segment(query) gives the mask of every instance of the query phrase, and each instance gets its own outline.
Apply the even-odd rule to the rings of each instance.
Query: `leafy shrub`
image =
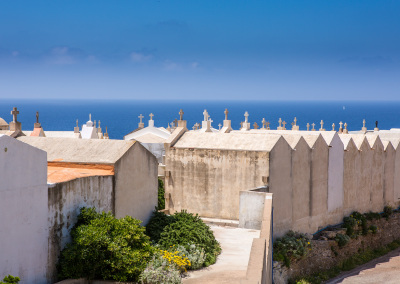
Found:
[[[20,280],[20,278],[19,277],[15,277],[11,275],[7,275],[9,276],[4,277],[3,281],[0,281],[0,284],[18,284]]]
[[[354,229],[357,224],[357,220],[350,215],[350,217],[344,217],[343,220],[343,227],[346,228],[346,233],[348,236],[352,236],[354,233]]]
[[[58,265],[58,276],[60,279],[73,278],[102,279],[106,280],[127,281],[137,281],[139,276],[144,269],[151,258],[154,250],[150,242],[149,237],[144,234],[144,228],[140,226],[140,221],[127,216],[118,220],[110,213],[104,213],[98,214],[94,210],[84,208],[77,220],[82,223],[75,228],[72,237],[72,241],[61,253]]]
[[[335,239],[338,244],[340,248],[344,246],[349,242],[350,238],[348,235],[341,234],[337,234],[335,238]]]
[[[198,247],[194,244],[188,244],[189,248],[187,250],[185,246],[182,245],[174,246],[171,248],[179,253],[177,254],[184,257],[186,256],[189,260],[190,262],[190,266],[186,268],[192,270],[200,269],[203,265],[205,261],[206,255],[204,249]]]
[[[368,234],[367,217],[366,219],[365,215],[360,213],[356,211],[355,211],[348,217],[344,217],[343,220],[343,227],[346,228],[346,234],[352,238],[356,237],[361,234],[366,235]],[[361,230],[358,229],[361,228]]]
[[[197,214],[195,215],[182,211],[173,215],[173,222],[165,227],[158,242],[161,247],[167,250],[174,245],[183,245],[188,251],[191,244],[195,244],[199,248],[204,249],[206,257],[204,265],[208,266],[215,263],[218,255],[220,254],[221,250],[220,246],[209,226],[204,223]]]
[[[147,223],[146,229],[146,233],[154,243],[158,243],[160,239],[162,233],[165,227],[174,222],[175,220],[173,216],[166,215],[165,213],[156,211],[153,211],[153,212],[148,224]]]
[[[370,231],[374,234],[378,233],[377,232],[377,226],[373,225],[372,224],[369,228]]]
[[[381,219],[382,215],[381,217],[381,214],[374,212],[371,212],[363,214],[365,215],[366,219],[371,221],[373,220],[377,220]]]
[[[165,209],[165,194],[164,185],[163,181],[159,178],[158,179],[158,204],[157,209],[160,210]]]
[[[388,220],[390,216],[391,216],[393,212],[393,208],[390,206],[385,206],[383,212],[382,216]]]
[[[281,238],[279,238],[274,242],[273,247],[274,251],[273,252],[273,256],[274,260],[283,262],[287,267],[290,267],[291,260],[303,258],[311,248],[311,244],[306,236],[300,233],[289,231],[286,235]]]
[[[176,284],[181,283],[180,273],[176,266],[163,257],[160,251],[157,251],[153,256],[152,260],[148,264],[144,271],[140,276],[140,282],[143,284]]]

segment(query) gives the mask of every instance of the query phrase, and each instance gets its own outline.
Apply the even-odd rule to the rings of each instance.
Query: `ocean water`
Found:
[[[367,128],[374,129],[376,120],[380,129],[400,128],[400,102],[343,102],[263,101],[142,101],[100,100],[96,101],[78,100],[22,100],[2,99],[0,103],[0,116],[8,122],[12,121],[11,109],[16,106],[20,112],[18,119],[22,124],[23,130],[32,130],[36,119],[36,110],[40,113],[39,119],[44,130],[55,131],[73,131],[78,118],[80,128],[89,118],[89,113],[92,113],[92,120],[100,121],[104,133],[106,125],[111,139],[123,139],[124,136],[137,128],[140,114],[144,116],[143,120],[146,127],[150,112],[154,114],[155,126],[164,127],[175,119],[179,119],[179,110],[183,109],[184,113],[183,117],[188,123],[188,128],[191,129],[196,122],[201,123],[205,108],[213,121],[212,126],[218,129],[218,124],[224,120],[224,111],[227,107],[229,111],[228,117],[232,122],[233,129],[240,129],[240,122],[244,120],[244,112],[248,111],[251,124],[255,122],[260,126],[263,118],[270,122],[271,129],[276,129],[279,118],[287,122],[286,128],[291,128],[291,123],[296,116],[300,130],[306,130],[306,123],[316,123],[315,129],[320,129],[320,121],[324,120],[324,127],[327,131],[332,129],[332,123],[335,123],[337,131],[340,121],[347,122],[349,131],[361,130],[363,118],[365,119]]]

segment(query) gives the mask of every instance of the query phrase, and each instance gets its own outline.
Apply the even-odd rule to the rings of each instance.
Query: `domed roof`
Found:
[[[0,117],[0,126],[8,126],[8,124],[4,119]]]

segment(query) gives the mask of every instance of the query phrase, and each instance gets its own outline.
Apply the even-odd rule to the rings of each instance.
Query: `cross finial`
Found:
[[[245,117],[245,123],[249,122],[248,121],[248,119],[249,115],[247,111],[246,111],[244,115]]]
[[[366,121],[367,120],[363,119],[363,127],[365,128]]]
[[[78,118],[76,121],[76,127],[79,127],[78,122]]]
[[[307,127],[307,131],[309,131],[310,125],[308,122],[306,126]]]
[[[204,121],[207,121],[209,116],[207,110],[205,109],[203,113],[204,117]]]
[[[219,129],[220,130],[222,126],[220,122],[218,125]]]
[[[37,110],[36,115],[36,123],[39,123],[39,113]]]
[[[174,123],[175,129],[178,125],[178,120],[176,119],[175,118]]]
[[[263,125],[262,129],[265,129],[266,121],[264,117],[262,120],[262,125]]]
[[[321,125],[321,129],[320,129],[322,132],[323,128],[324,123],[322,119],[320,123]]]
[[[278,121],[279,123],[279,127],[281,127],[282,121],[280,117]]]
[[[257,123],[255,122],[253,126],[255,128],[253,129],[258,129],[259,127]]]
[[[267,120],[266,125],[266,129],[269,130],[270,128],[270,124]]]
[[[98,122],[98,128],[100,128],[100,119]]]
[[[344,123],[344,127],[346,127],[343,129],[347,130],[347,123]]]
[[[89,115],[89,121],[91,121],[91,112]]]
[[[283,125],[283,127],[284,129],[286,124],[288,124],[284,121],[282,123]]]
[[[19,112],[15,106],[11,112],[11,115],[13,115],[13,122],[17,122],[17,116],[19,113]]]
[[[315,131],[315,127],[314,129],[315,125],[315,123],[310,124],[312,125],[312,130]]]
[[[153,120],[153,116],[154,116],[151,112],[150,114],[149,117],[150,115],[150,120]]]
[[[341,120],[339,123],[340,126],[339,129],[342,129],[343,124]]]
[[[297,120],[296,116],[294,119],[294,126],[296,126]]]
[[[180,117],[180,121],[182,121],[183,115],[184,113],[182,109],[181,108],[179,113]]]
[[[228,120],[228,112],[229,114],[228,109],[225,109],[224,113],[225,115],[225,120]]]
[[[335,124],[333,122],[332,127],[332,131],[335,131]]]
[[[141,114],[137,117],[140,119],[140,123],[142,123],[142,119],[145,117]]]

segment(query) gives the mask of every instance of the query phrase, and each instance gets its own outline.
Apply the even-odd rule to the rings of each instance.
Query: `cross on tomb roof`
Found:
[[[324,123],[322,119],[320,123],[321,125],[320,131],[324,131],[323,127]]]
[[[37,110],[36,115],[36,123],[39,123],[39,113]]]
[[[294,119],[294,126],[296,126],[297,120],[296,116]]]
[[[267,130],[271,128],[269,127],[270,125],[270,124],[267,120],[266,124],[266,128]]]
[[[259,127],[257,123],[255,122],[253,125],[254,129],[258,129]]]
[[[100,119],[98,122],[98,128],[100,128]]]
[[[367,120],[363,119],[363,127],[365,127],[366,121]]]
[[[249,115],[247,111],[246,111],[244,115],[245,117],[245,123],[249,122],[248,121],[248,119]]]
[[[286,124],[288,124],[284,121],[282,123],[283,125],[283,127],[284,129]]]
[[[228,112],[229,114],[228,109],[225,109],[224,113],[225,115],[225,120],[228,120]]]
[[[332,127],[332,131],[335,131],[335,124],[333,122]]]
[[[265,129],[266,121],[264,117],[262,120],[262,125],[263,125],[262,129]]]
[[[207,121],[209,116],[207,110],[205,109],[203,113],[204,117],[204,121]]]
[[[343,124],[340,120],[339,126],[340,124],[340,128],[338,129],[342,129]]]
[[[150,113],[149,117],[150,115],[150,120],[153,120],[154,115],[151,113]]]
[[[315,130],[314,126],[315,128],[315,123],[310,124],[312,125],[312,130],[316,131]]]
[[[140,123],[142,123],[142,119],[145,117],[141,114],[137,117],[140,119]]]
[[[278,121],[279,123],[279,127],[281,127],[282,121],[280,117]]]
[[[76,127],[79,127],[78,122],[78,118],[76,121]]]
[[[17,122],[17,116],[19,113],[19,112],[15,106],[11,112],[11,115],[13,115],[13,122]]]
[[[184,112],[183,111],[181,108],[179,113],[180,117],[180,121],[182,121]]]
[[[308,122],[306,126],[307,127],[307,131],[309,131],[310,124]]]
[[[178,120],[176,118],[174,121],[174,126],[177,127],[178,125]]]
[[[344,123],[345,130],[347,130],[347,123]]]
[[[219,130],[220,130],[222,125],[221,124],[221,123],[218,124]]]

